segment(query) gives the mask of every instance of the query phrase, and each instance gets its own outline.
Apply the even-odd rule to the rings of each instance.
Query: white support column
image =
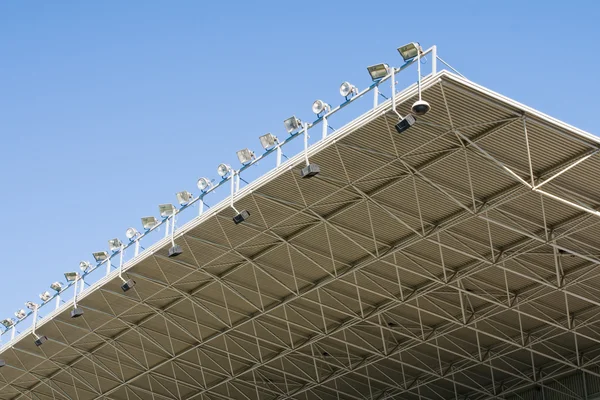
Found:
[[[276,165],[278,168],[281,164],[282,160],[282,154],[281,145],[279,144],[277,144],[276,153]]]
[[[373,108],[377,107],[378,105],[378,101],[379,91],[378,86],[375,86],[373,90],[374,95],[373,104]]]
[[[431,49],[432,67],[431,66],[432,70],[431,69],[432,74],[436,74],[437,72],[437,47],[435,44]]]
[[[327,136],[327,134],[328,124],[327,117],[323,117],[322,120],[322,137],[324,140]]]

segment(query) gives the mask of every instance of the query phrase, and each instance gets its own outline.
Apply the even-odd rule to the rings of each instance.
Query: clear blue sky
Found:
[[[0,159],[0,205],[3,221],[0,231],[3,255],[0,267],[3,291],[0,303],[0,319],[9,316],[69,270],[74,270],[81,259],[91,259],[91,252],[106,249],[109,237],[122,237],[128,225],[139,227],[139,216],[157,215],[156,204],[175,201],[174,193],[183,189],[194,191],[198,176],[216,177],[216,166],[221,162],[237,163],[234,152],[243,147],[259,148],[257,137],[266,132],[283,133],[282,120],[292,114],[311,118],[310,104],[318,97],[339,104],[338,84],[347,79],[362,88],[370,83],[365,66],[383,61],[397,66],[402,64],[395,47],[416,40],[426,47],[437,43],[440,56],[474,81],[592,133],[600,133],[597,95],[600,91],[600,80],[594,77],[600,61],[598,54],[600,3],[591,1],[477,1],[381,2],[327,1],[319,2],[255,1],[84,1],[30,2],[8,1],[0,2],[0,129],[2,152]]]

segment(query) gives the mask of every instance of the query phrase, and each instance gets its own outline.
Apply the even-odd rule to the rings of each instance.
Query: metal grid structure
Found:
[[[112,274],[81,295],[77,304],[86,314],[73,320],[65,306],[36,328],[50,339],[37,348],[30,336],[22,336],[0,354],[7,364],[0,369],[0,399],[204,399],[504,399],[509,398],[584,399],[600,391],[600,296],[599,287],[600,231],[597,195],[600,141],[589,135],[443,70],[424,79],[421,90],[433,109],[400,135],[393,128],[398,119],[388,100],[309,149],[311,161],[321,165],[321,174],[309,180],[299,178],[302,156],[294,158],[289,169],[278,168],[240,191],[237,207],[249,210],[252,217],[239,226],[232,223],[233,210],[226,206],[211,210],[179,230],[174,240],[184,251],[177,259],[166,256],[171,241],[165,238],[127,267],[124,273],[138,284],[126,293],[120,290],[121,280]],[[415,85],[396,95],[397,111],[405,116],[418,93]]]

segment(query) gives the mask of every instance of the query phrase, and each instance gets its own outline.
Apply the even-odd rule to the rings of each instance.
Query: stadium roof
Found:
[[[242,189],[235,206],[249,210],[252,216],[239,226],[230,221],[235,212],[226,205],[209,211],[181,228],[174,239],[184,250],[176,259],[167,257],[170,239],[164,238],[127,267],[125,274],[138,284],[124,294],[114,273],[84,292],[77,303],[86,313],[72,320],[68,304],[38,326],[37,333],[50,339],[39,348],[28,334],[20,337],[0,354],[7,364],[0,371],[0,399],[294,399],[472,399],[505,398],[584,398],[600,391],[600,284],[600,220],[597,212],[600,164],[597,138],[448,72],[442,71],[423,80],[423,95],[433,109],[400,135],[393,129],[397,119],[388,100],[310,148],[310,159],[321,166],[320,176],[302,180],[297,172],[304,162],[301,155]],[[398,111],[405,116],[416,97],[415,85],[397,94]]]

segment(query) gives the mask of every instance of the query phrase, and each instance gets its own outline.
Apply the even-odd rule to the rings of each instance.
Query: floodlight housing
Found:
[[[302,123],[299,119],[294,116],[293,116],[285,120],[284,121],[284,125],[286,129],[287,132],[291,134],[292,133],[298,129],[299,129]]]
[[[0,323],[7,329],[8,329],[14,326],[15,322],[14,319],[10,318],[9,318],[2,320]]]
[[[39,304],[35,303],[31,301],[27,301],[25,304],[27,308],[33,311],[39,307]]]
[[[388,75],[390,70],[388,64],[382,63],[378,64],[377,64],[367,67],[367,69],[373,81],[377,81],[383,78]]]
[[[131,241],[133,240],[141,234],[135,229],[136,228],[131,227],[126,230],[126,237]]]
[[[125,292],[129,290],[134,287],[136,283],[134,280],[130,279],[126,281],[121,285],[121,289]]]
[[[83,315],[84,313],[83,309],[79,308],[74,308],[71,312],[71,318],[77,318]]]
[[[403,132],[409,128],[416,122],[416,118],[411,114],[408,114],[395,125],[395,128],[399,134]]]
[[[58,292],[62,291],[63,287],[63,285],[62,283],[57,281],[57,282],[52,283],[49,287],[57,292]]]
[[[327,103],[321,100],[317,100],[313,102],[312,109],[313,113],[317,114],[318,115],[324,112],[328,112],[331,110],[331,106]]]
[[[242,223],[240,222],[244,222],[250,215],[249,211],[245,210],[243,210],[233,217],[233,220],[236,225]]]
[[[266,134],[259,137],[260,142],[262,147],[266,150],[274,146],[279,143],[277,137],[274,135],[270,133],[266,133]]]
[[[142,225],[145,230],[149,230],[158,224],[158,220],[153,216],[149,216],[147,217],[142,217],[141,220]]]
[[[402,46],[397,49],[404,61],[408,61],[416,57],[420,53],[422,53],[422,49],[419,43],[413,42],[412,42]]]
[[[96,262],[100,262],[104,261],[110,257],[106,251],[100,251],[102,252],[98,252],[92,253],[92,254]]]
[[[167,203],[165,204],[160,204],[159,207],[159,212],[161,217],[165,218],[170,216],[174,214],[176,210],[175,206],[173,204]]]
[[[420,116],[424,115],[429,111],[430,111],[431,107],[428,102],[425,101],[421,99],[422,100],[418,100],[413,104],[411,109],[413,114]]]
[[[88,271],[92,266],[90,262],[88,261],[80,261],[79,266],[80,270],[84,272]]]
[[[43,335],[45,336],[41,336],[37,337],[35,341],[34,340],[35,345],[39,347],[40,346],[48,340],[47,336]]]
[[[320,169],[319,165],[312,163],[314,164],[309,164],[300,170],[300,176],[303,178],[310,178],[319,174],[320,173]]]
[[[202,177],[198,179],[197,184],[198,189],[202,191],[203,192],[207,191],[212,185],[212,183],[208,178]]]
[[[225,177],[231,172],[231,168],[228,164],[222,163],[218,165],[217,171],[218,175],[224,178]]]
[[[79,273],[77,272],[65,272],[64,274],[65,278],[68,282],[72,282],[78,279],[79,275]]]
[[[169,249],[168,253],[168,257],[175,257],[183,253],[182,249],[180,245],[174,245]]]
[[[24,319],[27,315],[26,311],[23,309],[18,309],[14,314],[17,319],[20,320]]]
[[[114,252],[120,250],[123,245],[123,243],[117,238],[113,238],[108,241],[109,249]]]
[[[47,291],[42,293],[39,296],[42,301],[45,302],[49,301],[52,297],[52,294],[51,296],[50,292]]]
[[[241,164],[246,164],[252,161],[255,157],[255,155],[253,151],[246,148],[240,150],[236,152],[238,159]]]
[[[340,85],[340,90],[339,88],[340,95],[346,97],[346,98],[351,95],[355,95],[358,94],[358,88],[350,83],[346,81]]]
[[[193,196],[190,192],[186,191],[181,191],[177,193],[176,194],[177,200],[180,205],[184,205],[189,203],[192,200]]]

